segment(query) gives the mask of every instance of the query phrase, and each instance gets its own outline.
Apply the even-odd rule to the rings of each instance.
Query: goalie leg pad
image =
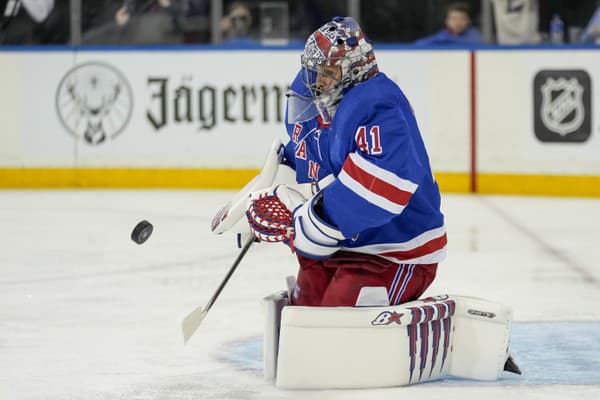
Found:
[[[283,307],[289,304],[287,291],[281,291],[268,296],[263,299],[263,309],[265,313],[265,329],[263,339],[263,374],[265,379],[272,382],[276,377],[279,340],[280,320]]]
[[[452,357],[451,367],[449,373],[453,376],[472,379],[493,381],[501,377],[508,354],[512,321],[512,310],[504,305],[471,297],[455,296],[457,307],[455,317],[455,329],[453,337],[454,351]]]
[[[371,388],[408,385],[432,380],[451,375],[466,378],[491,380],[500,378],[506,358],[510,333],[511,311],[506,306],[479,299],[445,295],[416,301],[399,306],[375,307],[310,307],[292,306],[282,307],[277,344],[277,366],[268,370],[278,387],[289,389]],[[264,347],[274,348],[272,342]]]

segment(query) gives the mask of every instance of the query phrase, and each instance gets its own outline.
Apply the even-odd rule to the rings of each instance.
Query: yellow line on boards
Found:
[[[111,188],[118,189],[129,188],[133,189],[140,188],[159,189],[157,188],[200,189],[238,189],[242,187],[258,174],[258,170],[248,169],[165,169],[101,168],[0,168],[0,188]]]
[[[52,189],[85,188],[128,189],[239,189],[257,175],[260,170],[254,169],[200,169],[152,168],[0,168],[0,189]],[[477,175],[477,187],[480,194],[544,195],[555,196],[600,197],[600,176],[529,175],[523,174],[498,174],[482,173]],[[469,173],[436,172],[435,176],[442,192],[449,193],[470,193],[470,177]]]
[[[554,175],[531,175],[509,174],[493,174],[481,173],[477,175],[477,183],[478,193],[485,194],[539,195],[550,196],[596,197],[600,197],[600,176],[576,176]]]
[[[439,172],[435,172],[434,175],[441,191],[445,193],[468,193],[470,190],[470,175],[467,173],[457,173]]]

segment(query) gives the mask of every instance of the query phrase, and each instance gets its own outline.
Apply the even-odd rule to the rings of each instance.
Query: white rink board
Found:
[[[0,68],[3,72],[0,115],[5,133],[0,138],[0,167],[172,167],[209,168],[259,168],[272,138],[285,135],[282,119],[285,105],[284,94],[299,67],[300,50],[266,51],[159,51],[11,52],[0,53]],[[382,50],[377,52],[383,71],[401,85],[415,109],[425,140],[430,148],[432,162],[436,170],[466,172],[468,167],[468,51],[445,52]],[[87,64],[100,64],[117,71],[123,78],[121,96],[130,88],[132,98],[121,104],[118,117],[113,114],[101,121],[108,131],[123,122],[130,111],[130,116],[123,130],[113,138],[109,132],[101,144],[91,144],[81,139],[85,122],[77,119],[73,100],[62,91],[57,105],[57,93],[62,80],[72,67]],[[175,117],[176,90],[190,89],[189,114],[185,96],[179,96],[179,122]],[[61,120],[61,113],[75,125],[81,130],[73,134]],[[100,104],[98,98],[91,98],[90,102]],[[455,77],[447,80],[447,73]]]
[[[20,163],[20,131],[18,123],[18,117],[21,112],[21,109],[18,104],[18,73],[19,67],[17,63],[17,58],[13,57],[12,54],[0,53],[0,89],[0,121],[2,121],[2,126],[0,136],[0,165],[11,165]]]
[[[468,172],[470,167],[470,55],[468,51],[376,51],[380,69],[384,72],[402,88],[411,103],[418,121],[434,170],[448,172]]]
[[[598,51],[583,50],[561,51],[543,50],[545,51],[481,51],[477,52],[478,164],[478,172],[489,173],[515,173],[569,175],[600,175],[600,91],[600,55]],[[591,79],[591,107],[584,112],[591,113],[591,131],[588,139],[583,142],[543,142],[536,137],[534,123],[535,113],[540,111],[542,107],[534,107],[534,91],[539,89],[534,87],[534,77],[543,70],[584,70]]]
[[[0,105],[3,133],[0,137],[0,167],[111,167],[259,168],[272,138],[284,135],[283,121],[284,93],[299,66],[299,50],[247,51],[162,50],[158,51],[89,51],[74,53],[66,51],[0,52],[1,85]],[[564,175],[600,175],[600,127],[597,103],[600,90],[600,53],[589,50],[536,50],[498,51],[478,50],[477,55],[477,172]],[[400,85],[413,105],[435,171],[468,173],[470,164],[470,54],[467,50],[445,51],[402,50],[377,51],[381,69]],[[58,86],[70,69],[89,63],[101,63],[118,72],[131,90],[130,109],[120,111],[130,116],[121,133],[95,146],[81,139],[80,133],[72,134],[61,121],[57,98]],[[589,138],[577,143],[542,142],[535,136],[534,115],[541,110],[534,103],[534,77],[542,70],[582,70],[589,76],[591,97],[588,113],[590,127]],[[62,97],[60,102],[63,114],[73,110]],[[186,105],[185,89],[189,89],[189,110]],[[179,121],[174,115],[179,106]]]
[[[131,89],[133,96],[130,120],[121,134],[100,144],[92,145],[71,135],[59,120],[55,99],[58,85],[70,66],[72,55],[67,53],[50,54],[44,53],[16,54],[21,59],[20,80],[21,97],[29,103],[28,110],[48,110],[37,119],[21,114],[22,161],[26,165],[47,165],[91,167],[112,166],[158,167],[165,166],[208,167],[257,167],[273,138],[282,130],[282,123],[278,122],[275,113],[278,105],[283,108],[283,100],[294,64],[288,53],[253,53],[241,67],[240,60],[245,59],[247,53],[237,54],[229,52],[114,52],[110,53],[84,52],[76,54],[77,64],[103,62],[121,72]],[[38,65],[56,57],[64,61],[63,65],[51,65],[43,71],[43,82],[34,82],[28,77],[36,75]],[[187,98],[180,96],[179,121],[175,121],[175,92],[180,86],[190,90],[189,110],[186,106]],[[242,112],[241,89],[242,85],[255,92],[246,96],[247,118],[255,121],[241,124]],[[268,74],[262,66],[264,56],[282,68]],[[227,117],[235,121],[225,121],[224,100],[226,90],[230,91]],[[267,87],[267,96],[261,96],[261,86]],[[279,98],[272,89],[274,85],[279,89]],[[156,127],[151,124],[149,114],[156,123]],[[263,113],[267,113],[267,121],[263,122]],[[198,101],[202,90],[203,102]]]

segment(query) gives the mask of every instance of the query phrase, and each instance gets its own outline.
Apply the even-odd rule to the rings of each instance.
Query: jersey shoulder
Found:
[[[377,76],[353,88],[346,93],[339,106],[334,118],[332,128],[342,133],[352,131],[353,127],[369,124],[377,124],[385,122],[396,124],[402,124],[402,121],[406,118],[406,114],[412,114],[411,108],[406,98],[399,87],[395,83],[381,72]]]
[[[343,164],[348,154],[359,149],[364,152],[364,148],[372,148],[378,150],[372,154],[377,154],[377,158],[386,158],[388,153],[402,144],[404,139],[411,135],[410,106],[397,85],[383,74],[381,72],[375,77],[358,85],[347,92],[341,102],[334,116],[331,126],[330,144],[331,154],[331,163],[334,170]],[[385,151],[380,151],[383,146]]]
[[[340,113],[341,119],[350,121],[360,119],[372,119],[385,110],[402,108],[407,102],[406,98],[399,87],[383,73],[380,73],[373,78],[354,87],[345,94],[336,114]]]

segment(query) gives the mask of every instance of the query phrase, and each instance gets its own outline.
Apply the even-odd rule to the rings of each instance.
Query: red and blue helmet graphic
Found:
[[[302,57],[303,66],[313,70],[318,66],[340,66],[342,70],[342,86],[346,88],[368,79],[376,74],[378,70],[372,43],[366,36],[356,21],[350,17],[336,17],[322,26],[307,39]],[[313,80],[309,74],[307,81]]]

